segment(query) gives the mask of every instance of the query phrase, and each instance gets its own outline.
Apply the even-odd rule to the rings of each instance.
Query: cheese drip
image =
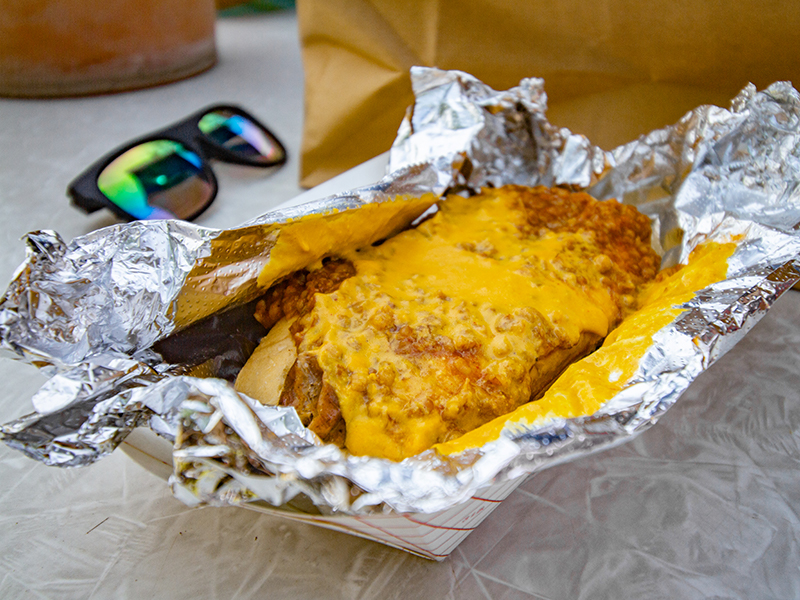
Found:
[[[627,386],[634,376],[642,358],[653,343],[653,336],[676,319],[683,311],[682,305],[692,299],[697,291],[725,278],[728,267],[728,260],[737,247],[735,242],[722,243],[708,242],[699,246],[691,255],[687,264],[661,273],[656,281],[642,290],[639,299],[640,309],[627,317],[607,338],[598,350],[570,367],[537,402],[527,404],[508,414],[482,426],[457,439],[435,446],[441,454],[453,454],[472,448],[476,448],[499,438],[504,430],[519,430],[544,425],[552,420],[579,417],[593,414]]]

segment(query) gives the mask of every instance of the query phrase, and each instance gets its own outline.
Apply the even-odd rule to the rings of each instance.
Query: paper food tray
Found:
[[[446,510],[433,513],[397,513],[353,516],[312,514],[293,507],[274,507],[263,501],[253,502],[241,505],[249,509],[353,535],[395,547],[425,558],[443,560],[508,496],[524,481],[524,476],[514,480],[484,488],[470,500]],[[134,461],[167,482],[172,472],[172,445],[148,429],[140,428],[133,431],[121,445],[122,451]]]

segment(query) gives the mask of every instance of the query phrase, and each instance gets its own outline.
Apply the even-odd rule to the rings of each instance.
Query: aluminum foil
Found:
[[[237,504],[260,500],[279,506],[310,500],[319,513],[359,514],[384,511],[434,512],[463,501],[487,484],[514,478],[626,441],[654,424],[696,378],[746,333],[782,294],[800,280],[800,95],[787,83],[777,83],[760,92],[748,85],[727,108],[701,106],[676,123],[611,151],[603,151],[584,137],[548,123],[543,80],[526,78],[514,89],[498,92],[465,73],[416,67],[411,73],[416,97],[391,148],[389,174],[377,184],[298,207],[270,212],[232,230],[214,230],[176,221],[144,222],[108,228],[66,243],[50,231],[28,235],[28,255],[0,303],[0,341],[12,356],[40,367],[53,376],[33,399],[35,413],[0,427],[0,436],[8,444],[50,465],[83,466],[112,451],[133,428],[145,426],[174,441],[173,493],[188,504]],[[186,365],[166,360],[158,344],[206,314],[180,314],[180,301],[194,286],[213,289],[217,311],[252,301],[260,292],[254,279],[268,259],[276,231],[299,216],[354,209],[405,194],[464,192],[505,184],[562,185],[632,204],[652,218],[655,246],[665,266],[682,262],[701,241],[741,236],[726,279],[698,292],[677,320],[657,334],[631,383],[596,414],[506,433],[487,445],[445,458],[431,450],[401,462],[354,456],[321,442],[302,426],[293,409],[264,406],[235,392],[226,379],[193,377]]]

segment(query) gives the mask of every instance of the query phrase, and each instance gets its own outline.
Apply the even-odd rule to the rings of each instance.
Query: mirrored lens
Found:
[[[97,186],[105,196],[124,211],[136,219],[190,218],[207,206],[214,197],[214,185],[203,170],[202,159],[183,145],[172,140],[158,140],[143,143],[130,149],[111,162],[98,176]]]
[[[223,109],[207,113],[199,121],[198,128],[215,143],[254,162],[269,164],[280,162],[284,157],[283,149],[270,134],[247,118],[231,110]]]

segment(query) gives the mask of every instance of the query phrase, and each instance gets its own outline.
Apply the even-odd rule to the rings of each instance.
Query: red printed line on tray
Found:
[[[360,523],[372,528],[384,535],[388,537],[399,541],[402,545],[414,549],[423,554],[438,558],[443,558],[447,556],[447,554],[438,554],[434,553],[408,541],[403,539],[396,535],[376,525],[357,516],[353,517]]]
[[[405,516],[406,519],[413,523],[427,527],[435,529],[442,529],[456,531],[473,531],[476,527],[454,527],[442,525],[439,525],[414,519],[408,516]]]

